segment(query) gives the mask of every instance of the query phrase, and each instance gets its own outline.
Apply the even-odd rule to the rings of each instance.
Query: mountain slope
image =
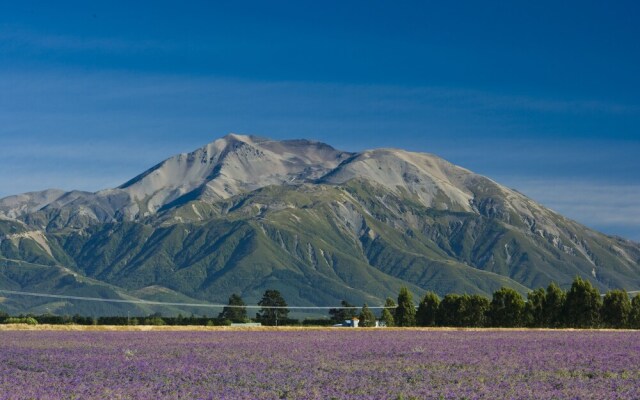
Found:
[[[354,303],[380,304],[404,285],[418,295],[425,291],[490,294],[502,285],[524,292],[554,281],[567,286],[576,275],[589,279],[602,290],[619,287],[629,290],[640,288],[640,244],[596,233],[543,207],[519,193],[432,155],[383,148],[355,154],[338,151],[327,145],[303,140],[281,142],[249,136],[229,135],[191,153],[174,156],[115,189],[95,193],[47,191],[0,199],[0,259],[27,262],[58,269],[62,266],[75,275],[117,289],[125,296],[154,293],[155,299],[183,296],[194,301],[225,302],[231,293],[239,293],[250,303],[257,303],[265,289],[279,289],[291,305],[336,305],[344,298]],[[48,278],[23,280],[5,278],[0,284],[23,290],[39,289]],[[65,294],[70,286],[45,286],[48,290]]]

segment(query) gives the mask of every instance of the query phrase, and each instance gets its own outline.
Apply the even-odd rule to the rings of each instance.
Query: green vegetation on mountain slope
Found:
[[[344,299],[356,304],[382,304],[385,298],[406,286],[419,297],[427,289],[443,295],[450,292],[489,295],[501,286],[511,287],[522,293],[554,281],[566,286],[577,276],[589,278],[601,289],[619,287],[630,290],[640,287],[637,248],[625,241],[598,234],[558,216],[555,223],[563,228],[559,235],[551,239],[536,232],[518,217],[494,204],[480,213],[441,210],[425,207],[407,192],[388,192],[369,182],[356,179],[344,185],[322,185],[271,186],[216,202],[196,200],[137,221],[55,226],[43,231],[21,222],[0,219],[0,256],[4,260],[19,260],[39,265],[36,274],[4,263],[0,270],[2,288],[115,298],[127,296],[165,301],[191,301],[224,302],[231,293],[239,293],[250,303],[256,303],[265,289],[278,289],[292,305],[333,305]],[[96,313],[113,313],[113,305],[93,306]],[[38,307],[42,302],[32,300],[22,305],[28,309]],[[41,221],[47,213],[33,214],[30,219]]]

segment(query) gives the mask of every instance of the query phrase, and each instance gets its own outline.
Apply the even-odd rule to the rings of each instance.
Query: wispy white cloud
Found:
[[[447,146],[441,145],[454,136],[459,139],[455,146],[449,146],[449,152],[472,152],[471,156],[479,156],[475,144],[483,142],[481,152],[491,147],[498,151],[507,143],[523,142],[521,146],[529,148],[525,140],[538,141],[537,136],[550,136],[546,126],[536,127],[528,121],[509,116],[511,108],[518,107],[524,111],[537,110],[544,112],[581,112],[589,115],[579,116],[572,115],[552,126],[551,132],[560,131],[576,135],[573,119],[588,120],[595,109],[605,112],[626,112],[624,117],[638,122],[637,106],[590,102],[570,102],[443,88],[413,88],[379,85],[347,85],[300,82],[264,82],[222,78],[104,72],[63,71],[42,73],[5,71],[0,78],[0,121],[1,129],[6,135],[29,136],[48,129],[53,137],[63,132],[79,137],[153,137],[156,142],[194,138],[188,144],[205,142],[215,137],[232,131],[260,134],[277,138],[296,136],[326,140],[338,147],[355,150],[371,147],[403,147],[408,149],[434,152]],[[546,149],[545,153],[566,151],[559,147]],[[614,136],[625,136],[624,132],[606,131]],[[512,149],[502,152],[501,157],[509,157]]]
[[[68,191],[73,190],[81,190],[94,192],[102,189],[116,187],[130,179],[123,174],[114,174],[107,176],[100,173],[86,173],[80,176],[72,173],[71,171],[58,170],[52,172],[40,171],[36,172],[14,171],[0,175],[0,198],[16,194],[53,188],[60,189]],[[10,191],[4,190],[10,186],[13,190]]]
[[[593,228],[600,229],[610,232],[621,230],[630,234],[632,239],[640,241],[640,184],[613,184],[605,182],[593,181],[541,180],[533,180],[521,179],[517,185],[516,189],[544,205],[568,217]]]
[[[640,105],[636,104],[627,104],[608,101],[595,100],[559,99],[530,96],[518,94],[506,94],[469,90],[448,89],[443,93],[457,100],[461,99],[465,99],[468,104],[489,109],[534,111],[544,113],[564,113],[577,114],[592,113],[615,114],[634,114],[640,112]]]
[[[48,160],[62,159],[68,162],[85,162],[89,164],[96,162],[101,162],[129,163],[148,158],[144,150],[140,148],[140,142],[113,142],[88,138],[87,141],[59,143],[41,142],[33,140],[21,140],[14,138],[0,141],[0,158],[4,160],[10,159],[14,162],[18,160],[27,160],[31,159]]]
[[[178,47],[166,41],[148,40],[139,40],[123,39],[115,37],[100,37],[78,36],[48,33],[45,33],[19,27],[5,25],[0,27],[0,46],[11,48],[19,47],[37,50],[85,51],[97,51],[111,53],[127,53],[141,51],[157,50],[164,51],[174,50]]]
[[[57,72],[40,73],[13,71],[4,71],[4,79],[0,79],[0,85],[26,91],[59,92],[63,86],[68,95],[91,95],[100,101],[136,98],[143,99],[153,96],[157,99],[190,96],[207,96],[245,105],[253,101],[286,96],[297,106],[292,111],[312,109],[322,113],[329,99],[335,104],[333,112],[340,109],[344,113],[357,113],[363,111],[393,113],[404,115],[427,109],[448,113],[465,112],[482,113],[483,118],[489,118],[487,111],[517,110],[544,113],[575,114],[605,114],[635,116],[640,112],[640,104],[631,104],[593,99],[566,99],[539,97],[512,93],[500,93],[470,89],[442,87],[411,87],[388,85],[363,85],[290,81],[263,81],[218,77],[128,73],[105,71],[94,72],[61,70]],[[122,40],[117,38],[81,38],[70,36],[42,35],[31,33],[4,32],[0,28],[0,42],[25,43],[81,50],[130,51],[134,52],[146,49],[170,50],[175,46],[167,42]]]
[[[530,148],[526,141],[537,142],[542,135],[548,139],[560,130],[570,137],[581,134],[574,121],[590,121],[594,113],[613,113],[612,118],[626,118],[629,128],[640,123],[640,110],[637,105],[587,101],[567,101],[446,88],[409,88],[397,86],[324,84],[304,82],[267,82],[209,77],[192,77],[167,75],[64,71],[42,73],[9,71],[0,72],[0,129],[7,135],[30,135],[46,129],[53,136],[65,131],[95,137],[152,136],[183,139],[187,136],[209,137],[233,131],[250,132],[269,136],[292,135],[326,138],[336,145],[359,149],[363,147],[392,146],[428,151],[432,143],[456,137],[466,141],[455,145],[462,151],[477,151],[465,142],[493,141],[497,149],[504,143],[522,142],[522,146]],[[547,113],[584,113],[580,116],[569,115],[564,118],[542,118],[545,126],[537,126],[525,117],[512,116],[514,107],[527,113],[536,110]],[[607,130],[600,134],[600,138],[627,137],[632,133],[616,130]],[[595,121],[595,129],[609,129],[603,121]],[[558,147],[545,149],[557,153],[569,150]],[[361,141],[360,135],[366,135],[369,141]]]
[[[580,138],[576,131],[564,138],[556,138],[537,127],[509,115],[511,110],[567,115],[555,130],[570,130],[576,120],[584,121],[599,113],[630,120],[629,126],[637,126],[640,113],[638,105],[576,100],[550,99],[458,89],[372,85],[349,85],[302,82],[268,82],[221,78],[109,72],[51,71],[45,73],[0,70],[0,195],[54,187],[95,190],[119,184],[174,153],[188,151],[229,132],[252,133],[277,138],[305,137],[321,140],[348,151],[374,147],[397,147],[440,154],[459,164],[507,183],[557,211],[592,227],[617,226],[632,230],[640,226],[640,182],[637,175],[640,140],[611,141],[606,130],[590,139]]]

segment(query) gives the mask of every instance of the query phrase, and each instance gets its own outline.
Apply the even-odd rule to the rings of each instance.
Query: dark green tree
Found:
[[[365,302],[358,317],[359,319],[359,326],[362,327],[375,327],[376,322],[376,318],[374,314],[369,308]]]
[[[487,317],[490,307],[490,303],[488,299],[482,296],[476,294],[474,295],[468,295],[459,296],[458,303],[457,318],[459,322],[459,326],[470,327],[483,327],[487,325]]]
[[[330,318],[334,324],[338,324],[342,323],[346,320],[350,320],[357,315],[357,307],[343,299],[341,302],[342,308],[333,308],[329,310]]]
[[[636,329],[640,329],[640,293],[639,295],[634,296],[631,302],[631,308],[629,316],[629,324],[630,328]]]
[[[566,293],[556,284],[553,282],[549,284],[546,290],[546,294],[543,309],[544,307],[544,322],[543,326],[554,328],[563,327],[565,324],[564,312],[566,299]]]
[[[429,326],[435,326],[437,310],[440,303],[440,299],[436,293],[430,291],[425,293],[420,303],[416,313],[416,322],[418,326],[428,327]]]
[[[584,280],[577,276],[567,294],[565,303],[564,314],[568,326],[575,328],[594,328],[599,326],[600,322],[600,309],[602,303],[600,293],[588,280]]]
[[[406,287],[401,287],[398,297],[398,305],[396,309],[395,316],[395,322],[396,326],[405,327],[410,327],[416,325],[416,310],[415,306],[413,302],[412,295]]]
[[[461,300],[461,296],[457,294],[452,293],[445,295],[441,302],[440,302],[436,316],[436,326],[445,326],[450,327],[461,326],[462,323],[459,312]]]
[[[611,328],[626,328],[629,324],[629,316],[631,312],[631,302],[627,293],[622,290],[614,290],[607,292],[603,299],[601,310],[601,319],[604,326]]]
[[[152,325],[159,326],[166,325],[166,323],[162,317],[161,316],[157,316],[151,315],[143,320],[143,325]]]
[[[394,299],[390,297],[385,298],[385,302],[384,307],[389,310],[391,314],[394,318],[395,320],[397,305]]]
[[[258,305],[262,307],[260,311],[256,316],[257,321],[265,325],[272,326],[277,326],[278,324],[287,323],[289,311],[286,302],[278,290],[266,290]]]
[[[531,291],[527,294],[527,301],[525,307],[524,325],[531,327],[543,327],[547,326],[545,310],[546,292],[543,288],[538,288],[537,290]]]
[[[490,318],[492,326],[501,327],[518,327],[522,325],[525,306],[524,298],[514,289],[503,287],[494,292],[490,307]]]
[[[228,302],[228,306],[224,307],[222,312],[218,315],[218,319],[223,320],[228,320],[234,323],[242,323],[248,320],[247,314],[246,305],[242,298],[236,294],[232,294],[229,298]]]
[[[395,316],[396,304],[394,300],[387,296],[384,306],[385,307],[382,312],[381,316],[381,320],[387,327],[391,327],[395,326]]]

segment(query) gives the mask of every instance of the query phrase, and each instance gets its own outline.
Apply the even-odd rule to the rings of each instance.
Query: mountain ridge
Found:
[[[379,303],[405,285],[417,295],[429,289],[445,295],[448,291],[488,294],[504,284],[522,292],[554,281],[566,286],[576,275],[590,280],[602,290],[619,286],[628,290],[640,288],[640,245],[628,240],[603,235],[544,207],[520,193],[431,154],[409,152],[399,149],[374,149],[356,153],[340,151],[324,143],[306,140],[277,141],[260,137],[231,134],[190,152],[170,157],[116,188],[94,192],[48,190],[0,198],[0,259],[65,267],[75,275],[121,289],[124,296],[133,293],[175,293],[193,300],[222,302],[234,291],[256,302],[264,289],[276,287],[297,304],[314,305],[338,304],[343,298],[355,302]],[[4,274],[0,261],[0,284],[28,289],[45,283]],[[9,298],[5,303],[17,310],[26,309]],[[62,304],[57,309],[66,310],[74,305]]]

